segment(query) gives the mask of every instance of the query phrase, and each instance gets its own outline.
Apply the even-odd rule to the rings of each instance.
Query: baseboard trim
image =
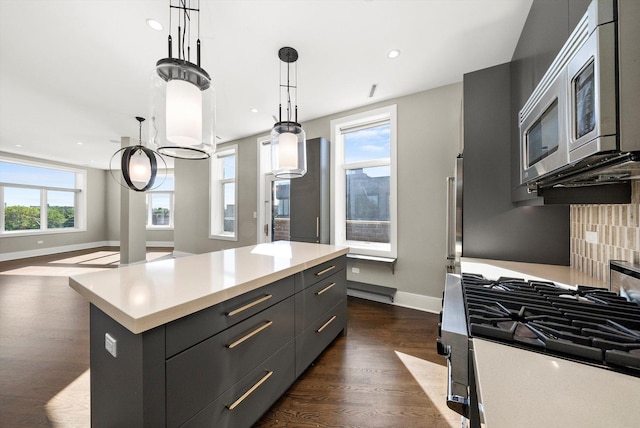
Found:
[[[438,314],[442,309],[442,299],[434,297],[398,291],[396,293],[393,302],[389,296],[348,288],[346,295],[382,303],[390,304],[411,309],[419,310],[425,312]]]
[[[60,253],[104,247],[120,247],[120,241],[101,241],[99,242],[95,242],[71,245],[52,247],[14,252],[0,254],[0,262],[20,259],[34,257],[50,255]],[[146,244],[148,248],[173,248],[174,244],[172,241],[150,241]]]
[[[108,246],[114,246],[108,241],[102,241],[98,242],[95,242],[71,245],[54,247],[14,252],[0,254],[0,261],[7,261],[48,255],[73,251],[90,249]]]

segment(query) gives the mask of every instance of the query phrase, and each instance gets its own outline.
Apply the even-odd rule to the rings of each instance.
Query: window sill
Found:
[[[367,262],[379,263],[388,264],[393,274],[395,274],[395,266],[398,258],[385,257],[364,255],[362,254],[349,253],[345,256],[348,258],[354,259]]]

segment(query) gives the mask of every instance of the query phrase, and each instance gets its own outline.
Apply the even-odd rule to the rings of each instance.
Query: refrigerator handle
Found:
[[[446,242],[447,260],[455,260],[456,254],[456,236],[455,223],[456,219],[455,182],[455,177],[446,177],[446,183],[447,189],[446,193],[447,197],[446,210]]]

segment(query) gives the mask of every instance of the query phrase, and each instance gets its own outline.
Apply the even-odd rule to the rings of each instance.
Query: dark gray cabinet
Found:
[[[294,241],[329,244],[329,197],[330,177],[329,173],[330,163],[330,142],[323,138],[316,138],[306,141],[307,153],[307,172],[303,177],[290,180],[290,240]]]
[[[141,427],[250,427],[278,399],[295,380],[346,327],[347,319],[345,256],[341,256],[219,304],[139,334],[132,333],[95,306],[91,305],[90,345],[91,349],[91,411],[92,427],[132,426]],[[105,333],[117,337],[117,358],[105,351]]]
[[[464,95],[464,182],[463,205],[463,256],[526,262],[568,265],[570,252],[569,241],[570,223],[568,205],[540,206],[517,206],[511,199],[511,128],[510,88],[511,64],[507,63],[464,75],[463,87]]]

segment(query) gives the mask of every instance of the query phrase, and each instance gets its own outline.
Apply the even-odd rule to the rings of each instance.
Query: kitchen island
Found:
[[[165,426],[249,426],[259,418],[331,342],[341,332],[346,332],[346,288],[345,257],[349,247],[292,242],[277,242],[130,266],[70,277],[70,286],[90,301],[91,379],[91,418],[93,427],[120,426],[156,427]]]

